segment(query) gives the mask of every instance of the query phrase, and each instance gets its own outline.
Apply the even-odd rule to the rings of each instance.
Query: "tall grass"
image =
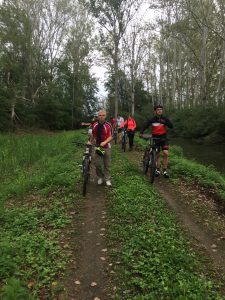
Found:
[[[63,273],[68,257],[60,244],[60,230],[72,221],[70,213],[74,209],[75,201],[81,196],[75,185],[80,181],[80,171],[79,166],[82,156],[82,148],[78,148],[71,143],[74,140],[85,140],[84,136],[78,131],[48,136],[36,136],[28,135],[24,136],[6,135],[0,137],[1,158],[0,163],[1,172],[0,185],[0,223],[1,227],[0,236],[0,287],[4,286],[0,292],[0,299],[21,299],[26,300],[39,298],[39,291],[44,289],[50,300],[55,294],[61,287],[56,281]],[[26,286],[30,286],[30,294]]]

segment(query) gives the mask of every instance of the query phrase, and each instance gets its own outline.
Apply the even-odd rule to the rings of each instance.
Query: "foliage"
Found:
[[[91,65],[90,55],[92,40],[92,27],[85,10],[81,3],[68,0],[58,1],[41,0],[35,1],[7,1],[3,2],[0,8],[0,35],[1,39],[0,52],[0,96],[1,100],[0,121],[0,130],[10,130],[20,127],[39,127],[51,129],[69,129],[77,127],[85,116],[90,116],[96,108],[96,100],[97,85],[96,80],[90,71]]]
[[[225,115],[223,106],[213,106],[198,106],[193,109],[183,109],[178,111],[176,110],[171,112],[170,114],[174,124],[174,133],[179,136],[190,138],[201,138],[216,132],[217,134],[225,137]]]
[[[110,220],[108,226],[111,255],[114,262],[115,280],[117,287],[117,292],[116,299],[209,299],[223,299],[220,295],[215,292],[216,286],[204,273],[204,269],[188,243],[184,234],[179,227],[174,216],[168,209],[164,201],[149,183],[148,181],[141,176],[137,168],[123,156],[119,152],[115,152],[114,159],[113,174],[116,174],[113,178],[115,188],[111,193],[111,200],[109,204],[109,216]]]
[[[49,295],[55,295],[55,286],[59,287],[57,280],[63,273],[69,256],[65,255],[69,247],[62,239],[62,229],[69,225],[72,219],[70,212],[74,207],[74,199],[78,198],[80,194],[74,185],[80,180],[80,171],[78,166],[82,156],[82,148],[77,148],[70,143],[75,139],[84,140],[80,132],[71,132],[62,134],[46,136],[36,136],[28,135],[24,136],[8,135],[1,136],[1,155],[0,164],[2,170],[0,188],[0,223],[1,227],[0,238],[0,282],[3,286],[1,299],[30,299],[30,295],[37,299],[40,291],[47,290]],[[17,298],[13,298],[14,292],[18,288]]]

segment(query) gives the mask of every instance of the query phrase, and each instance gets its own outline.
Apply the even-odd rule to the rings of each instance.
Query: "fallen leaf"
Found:
[[[76,285],[80,285],[80,281],[78,280],[76,281],[75,282]]]
[[[96,282],[92,282],[91,285],[92,287],[97,286],[97,283]]]
[[[27,285],[28,288],[30,289],[34,286],[35,282],[34,281],[30,281]]]

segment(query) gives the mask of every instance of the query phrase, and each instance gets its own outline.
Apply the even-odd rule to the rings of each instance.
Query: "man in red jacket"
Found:
[[[155,137],[160,139],[157,143],[159,147],[159,149],[162,148],[164,156],[163,161],[163,175],[165,178],[169,178],[168,172],[167,171],[168,163],[169,145],[167,135],[167,127],[172,128],[173,128],[173,125],[170,120],[163,115],[163,106],[161,105],[155,105],[154,108],[155,116],[146,122],[140,131],[140,137],[147,128],[151,127],[152,135],[153,139]],[[156,176],[160,176],[160,153],[159,151],[157,158],[157,163]]]
[[[129,150],[131,151],[133,147],[133,143],[135,132],[136,127],[136,123],[134,119],[131,115],[129,115],[127,120],[121,124],[122,125],[118,128],[126,127],[127,131],[127,133],[129,140]]]
[[[112,135],[112,127],[110,123],[106,121],[106,114],[105,110],[100,110],[98,113],[98,122],[97,122],[93,125],[91,142],[93,143],[95,141],[96,144],[104,149],[104,155],[100,156],[97,151],[94,157],[94,161],[96,169],[96,173],[98,178],[98,183],[100,186],[103,182],[103,180],[105,180],[106,186],[111,186],[110,166],[111,164],[111,145],[110,143],[113,138]],[[103,165],[103,170],[102,167],[102,163]]]

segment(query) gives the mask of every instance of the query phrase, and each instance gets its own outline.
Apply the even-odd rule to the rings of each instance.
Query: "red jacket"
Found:
[[[132,118],[128,118],[128,120],[127,120],[121,124],[122,125],[118,128],[121,128],[125,126],[127,127],[127,131],[134,131],[136,128],[136,123],[134,119]]]
[[[110,123],[106,122],[103,125],[103,129],[101,137],[100,143],[105,141],[106,139],[112,135],[112,127]],[[99,123],[97,122],[95,122],[93,126],[92,135],[93,135],[95,139],[97,139],[98,133],[98,129]],[[106,148],[111,148],[111,147],[110,143],[108,143],[103,147]]]

